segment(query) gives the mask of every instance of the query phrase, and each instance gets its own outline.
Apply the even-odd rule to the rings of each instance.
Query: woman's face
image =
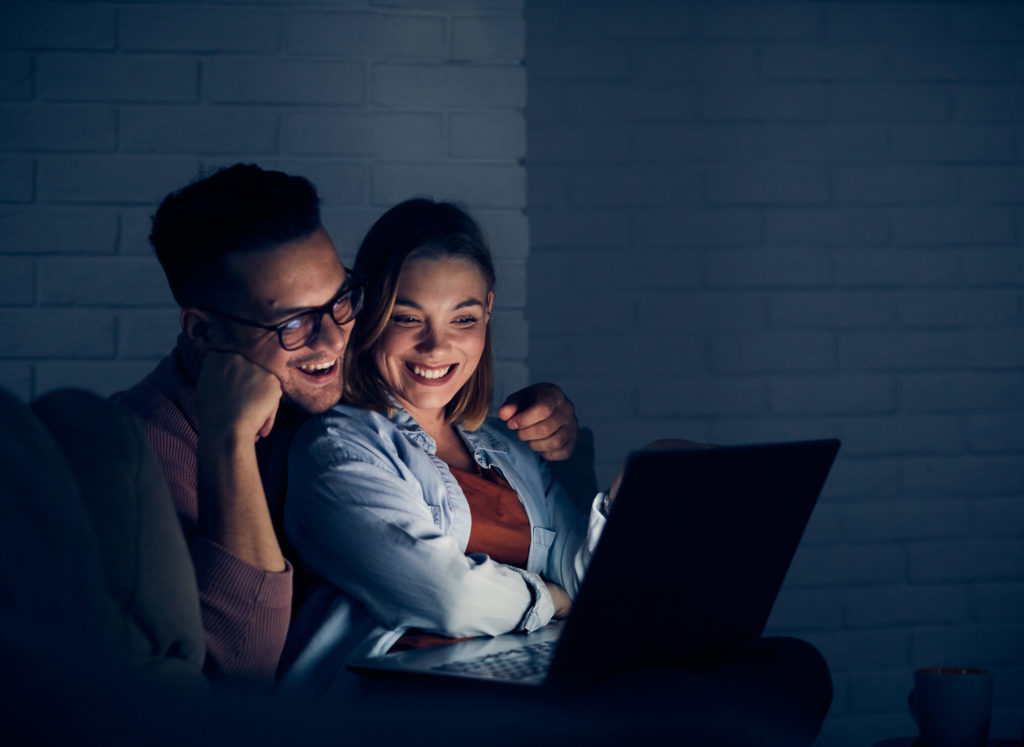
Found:
[[[414,259],[406,263],[400,274],[396,302],[386,329],[373,348],[376,365],[389,390],[417,420],[443,416],[443,410],[475,371],[484,348],[487,326],[493,298],[484,275],[473,261],[460,257]]]

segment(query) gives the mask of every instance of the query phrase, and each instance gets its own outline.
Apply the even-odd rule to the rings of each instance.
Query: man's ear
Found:
[[[193,342],[208,344],[210,343],[210,320],[206,313],[196,308],[183,308],[180,312],[179,319],[180,325],[186,336]]]

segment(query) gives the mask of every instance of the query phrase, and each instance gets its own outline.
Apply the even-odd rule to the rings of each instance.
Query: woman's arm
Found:
[[[550,593],[536,574],[528,574],[480,556],[467,557],[455,539],[439,530],[423,497],[421,483],[383,455],[350,443],[340,443],[338,436],[319,429],[311,442],[300,435],[293,446],[289,469],[289,486],[285,509],[285,529],[302,558],[321,576],[363,602],[376,618],[389,627],[414,627],[449,636],[493,635],[516,630],[532,630],[547,624],[554,611]]]
[[[571,610],[572,605],[572,601],[562,587],[549,581],[544,582],[552,598],[554,607],[554,616],[557,620],[566,618]]]
[[[586,512],[581,511],[559,482],[552,475],[548,464],[536,459],[535,468],[544,492],[544,500],[555,535],[543,573],[544,577],[564,589],[570,600],[574,601],[605,524],[605,516],[600,509],[604,494],[598,494],[589,501]]]

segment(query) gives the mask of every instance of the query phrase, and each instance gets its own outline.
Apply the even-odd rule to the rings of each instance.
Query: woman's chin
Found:
[[[409,409],[425,414],[436,414],[444,410],[447,405],[454,399],[462,384],[461,382],[452,382],[445,386],[405,386],[402,391],[395,394],[401,403]]]

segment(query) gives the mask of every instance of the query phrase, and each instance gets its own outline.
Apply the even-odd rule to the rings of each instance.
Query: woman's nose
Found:
[[[442,330],[432,325],[425,325],[421,336],[417,346],[421,352],[427,352],[442,348],[446,343],[446,337]]]

